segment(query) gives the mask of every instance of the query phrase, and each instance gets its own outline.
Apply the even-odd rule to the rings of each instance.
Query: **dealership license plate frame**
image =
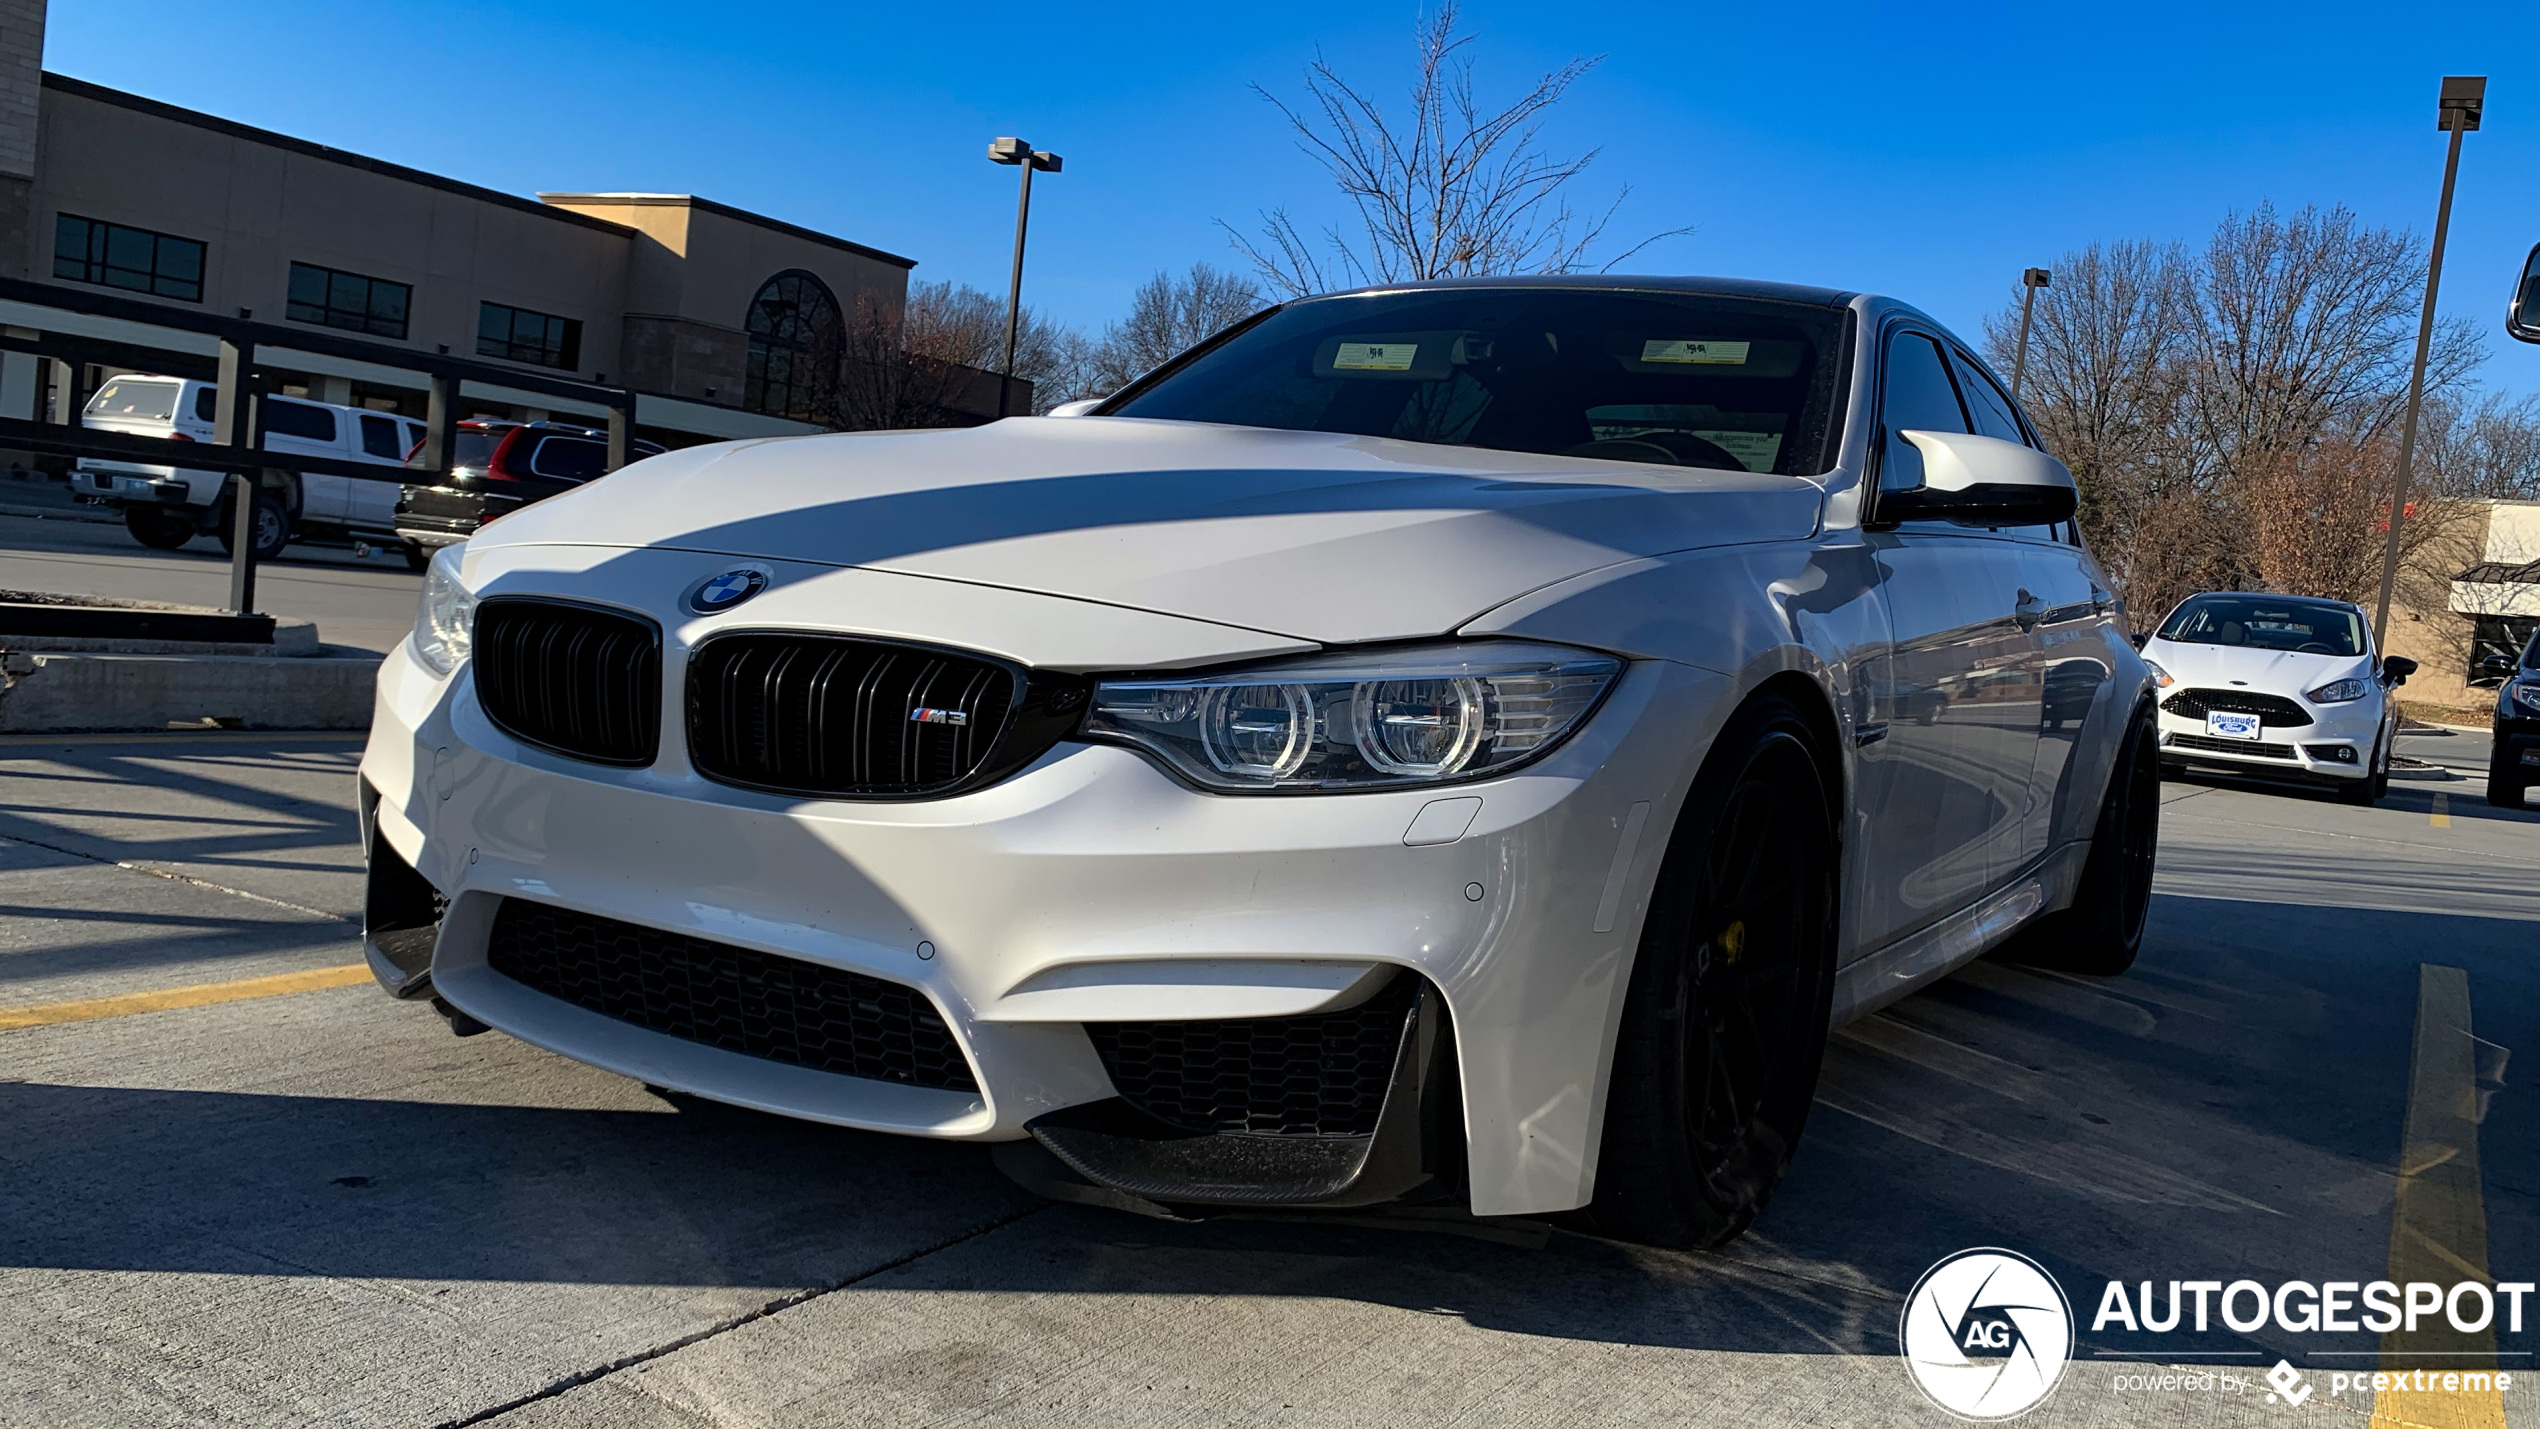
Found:
[[[2206,715],[2206,731],[2209,737],[2254,743],[2263,740],[2263,718],[2257,714],[2235,711],[2212,710]]]

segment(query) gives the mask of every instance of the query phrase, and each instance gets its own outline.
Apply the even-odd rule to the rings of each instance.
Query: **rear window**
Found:
[[[451,465],[456,468],[483,469],[487,466],[502,437],[509,429],[491,432],[460,427],[455,434],[455,448]]]
[[[335,413],[327,408],[276,398],[268,402],[264,426],[268,434],[331,442],[335,440],[337,429]]]
[[[602,443],[589,440],[551,436],[540,440],[530,459],[530,470],[536,475],[555,479],[582,482],[596,478],[605,472],[607,447]]]
[[[1845,312],[1804,303],[1623,290],[1506,288],[1400,292],[1304,301],[1279,309],[1194,359],[1101,408],[1102,414],[1354,434],[1429,443],[1663,465],[1815,475],[1831,467]]]
[[[2191,598],[2176,610],[2158,631],[2160,638],[2177,642],[2249,647],[2268,650],[2350,657],[2363,653],[2364,639],[2361,618],[2353,611],[2340,607],[2270,600],[2262,596],[2204,595]]]
[[[173,381],[117,378],[108,381],[92,398],[86,410],[86,415],[155,420],[173,419],[182,385]]]

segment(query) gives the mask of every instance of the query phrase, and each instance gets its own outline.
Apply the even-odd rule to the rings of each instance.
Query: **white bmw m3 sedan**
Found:
[[[433,560],[414,636],[385,662],[362,777],[370,961],[389,992],[666,1089],[847,1127],[997,1143],[997,1163],[1045,1195],[1159,1214],[1429,1202],[1486,1216],[1571,1212],[1608,1234],[1686,1246],[1734,1237],[1774,1192],[1802,1129],[1829,1031],[2018,936],[2024,955],[2107,975],[2132,962],[2145,924],[2159,791],[2152,681],[2072,520],[2076,491],[1982,360],[1912,307],[1873,295],[1717,279],[1551,278],[1412,285],[1285,303],[1226,331],[1079,416],[732,443],[664,454],[509,517]]]
[[[2343,601],[2262,593],[2205,593],[2189,597],[2166,618],[2142,649],[2156,681],[2161,759],[2168,769],[2202,768],[2300,780],[2331,789],[2345,802],[2370,805],[2385,795],[2398,716],[2391,691],[2418,668],[2408,657],[2375,658],[2368,619],[2360,608]]]

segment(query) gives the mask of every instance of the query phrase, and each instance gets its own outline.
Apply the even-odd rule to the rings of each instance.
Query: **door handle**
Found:
[[[2023,587],[2018,593],[2018,599],[2014,609],[2015,619],[2023,630],[2033,630],[2040,621],[2046,609],[2045,603],[2038,597]]]

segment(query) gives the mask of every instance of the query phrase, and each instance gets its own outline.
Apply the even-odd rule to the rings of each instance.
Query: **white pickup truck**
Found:
[[[77,461],[72,480],[75,495],[123,509],[129,531],[143,545],[172,550],[201,534],[216,535],[226,550],[233,542],[225,479],[220,471],[93,457]],[[313,533],[347,534],[394,542],[398,483],[312,473],[265,479],[258,498],[255,543],[258,559],[272,559],[292,538]],[[283,396],[267,396],[264,449],[397,467],[424,436],[422,422],[394,414]],[[83,410],[82,425],[96,430],[160,437],[180,444],[213,441],[216,384],[178,377],[130,374],[108,379]]]

